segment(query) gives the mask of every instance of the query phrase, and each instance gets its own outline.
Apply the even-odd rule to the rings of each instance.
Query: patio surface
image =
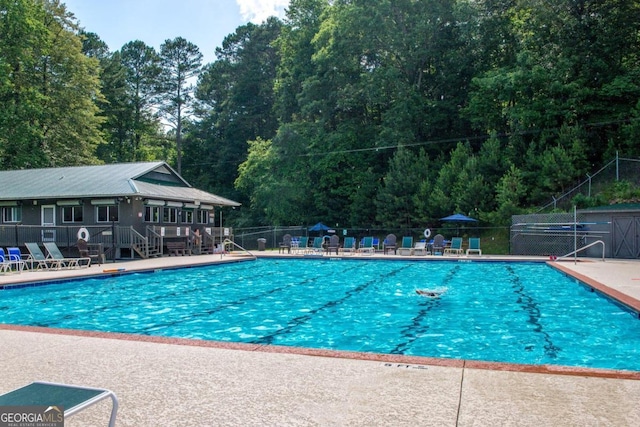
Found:
[[[252,345],[231,344],[0,325],[0,356],[2,360],[0,394],[39,380],[108,388],[115,392],[120,402],[117,426],[416,426],[640,426],[640,372],[633,372],[510,365],[454,360],[384,356]],[[611,294],[640,309],[640,262],[615,260],[554,263],[562,270],[578,277],[594,288]],[[104,273],[105,269],[147,270],[204,263],[237,261],[235,256],[208,255],[164,258],[93,266],[87,269],[0,275],[0,285]],[[107,424],[112,403],[106,400],[66,420],[65,426],[98,426]],[[278,256],[276,252],[258,252],[258,256]],[[484,255],[481,259],[502,259]]]

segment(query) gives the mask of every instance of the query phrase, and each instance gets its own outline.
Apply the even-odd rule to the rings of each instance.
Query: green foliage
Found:
[[[0,5],[0,100],[2,107],[0,111],[0,166],[4,169],[11,169],[29,166],[42,166],[47,164],[47,157],[39,142],[43,140],[44,129],[37,124],[44,114],[46,97],[39,87],[40,79],[36,71],[39,59],[48,44],[49,35],[44,20],[45,12],[41,5],[28,0],[11,1],[1,0]]]
[[[172,40],[166,40],[160,47],[160,72],[156,81],[157,85],[158,100],[160,104],[160,111],[164,119],[172,125],[175,130],[177,171],[181,174],[182,166],[182,130],[184,118],[189,116],[193,101],[192,94],[194,87],[189,81],[198,75],[201,67],[202,55],[197,46],[181,37],[177,37]]]
[[[200,76],[195,95],[198,101],[197,113],[201,120],[194,122],[186,136],[185,161],[187,165],[185,176],[193,183],[217,193],[224,193],[228,197],[246,204],[252,190],[238,191],[232,188],[238,175],[238,166],[247,159],[248,141],[258,138],[270,141],[275,135],[278,124],[273,111],[273,88],[278,56],[271,43],[280,35],[281,23],[275,19],[270,19],[261,25],[247,24],[238,28],[235,33],[225,38],[222,48],[216,49],[217,61],[206,66]],[[242,210],[242,214],[248,214],[248,210]],[[212,175],[211,170],[217,171]]]
[[[416,217],[417,209],[414,196],[427,178],[430,162],[423,149],[417,156],[405,148],[399,148],[391,160],[388,170],[376,199],[377,215],[377,223],[389,229],[410,229],[421,225],[420,219]]]
[[[576,195],[572,200],[572,204],[576,206],[579,209],[619,204],[636,204],[640,203],[640,187],[628,181],[621,181],[615,182],[602,190],[602,192],[591,197],[580,194]]]
[[[239,225],[331,223],[354,227],[420,228],[456,211],[472,213],[487,223],[508,225],[512,215],[528,211],[573,188],[589,172],[610,160],[617,152],[626,157],[638,157],[640,132],[640,65],[637,48],[640,31],[640,8],[634,0],[595,0],[419,1],[407,0],[291,0],[284,21],[272,17],[260,25],[248,24],[238,27],[216,51],[217,60],[201,69],[199,48],[180,37],[164,42],[159,54],[141,41],[133,41],[112,53],[96,34],[78,29],[74,19],[58,0],[0,0],[0,168],[160,159],[167,159],[195,186],[243,202],[234,219]],[[590,199],[579,196],[573,201],[580,206],[637,198],[636,189],[621,183]]]
[[[609,199],[609,204],[626,203],[636,203],[640,202],[640,187],[628,181],[619,181],[614,183],[609,189],[603,191],[603,196]]]
[[[95,149],[103,141],[100,126],[102,120],[98,115],[98,108],[95,101],[101,99],[98,61],[83,54],[81,38],[76,34],[77,27],[63,4],[56,0],[41,1],[19,0],[13,1],[3,0],[0,4],[0,101],[2,105],[0,119],[0,167],[7,168],[38,167],[61,165],[76,165],[96,162]]]
[[[589,197],[582,194],[579,194],[573,197],[571,202],[573,206],[574,206],[578,209],[583,209],[596,207],[603,206],[608,204],[606,198],[601,195],[597,195],[593,197]]]

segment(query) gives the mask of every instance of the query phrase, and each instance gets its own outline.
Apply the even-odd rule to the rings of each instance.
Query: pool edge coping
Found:
[[[547,261],[546,264],[555,269],[581,282],[585,285],[591,288],[598,291],[608,297],[634,311],[639,318],[640,316],[640,300],[637,299],[617,290],[595,280],[583,274],[577,272],[557,262]],[[588,261],[580,261],[583,262],[590,262]]]
[[[640,380],[640,371],[633,371],[565,366],[561,365],[535,365],[471,360],[399,355],[349,351],[332,350],[259,344],[227,342],[221,341],[192,339],[93,331],[4,324],[0,324],[0,330],[58,335],[73,336],[87,338],[110,339],[157,344],[174,345],[222,349],[226,350],[258,352],[332,358],[378,362],[409,366],[421,365],[465,369],[472,369],[522,373],[574,376],[629,380]]]

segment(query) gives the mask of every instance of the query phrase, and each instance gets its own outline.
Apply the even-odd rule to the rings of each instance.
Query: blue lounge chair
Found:
[[[26,265],[23,255],[18,247],[8,247],[7,249],[9,262],[16,271],[21,272],[23,271]]]
[[[475,253],[482,256],[482,252],[480,246],[480,238],[469,238],[469,245],[467,250],[466,251],[466,255],[468,255],[472,253]]]
[[[362,240],[358,249],[358,253],[371,255],[375,254],[375,249],[373,245],[373,237],[364,237]]]
[[[300,237],[298,244],[297,252],[306,253],[309,251],[309,237],[303,236],[304,237]]]
[[[315,237],[313,243],[312,247],[310,248],[311,252],[311,253],[318,254],[323,254],[324,250],[323,245],[324,241],[324,237]]]
[[[400,255],[411,255],[413,251],[413,237],[409,236],[404,236],[402,240],[402,242],[401,246],[397,248],[396,252]]]
[[[345,237],[343,247],[339,250],[341,250],[343,254],[347,254],[353,255],[356,251],[356,241],[354,237]]]
[[[11,271],[11,265],[8,258],[5,253],[3,248],[0,248],[0,272],[7,272]]]
[[[451,254],[460,255],[463,253],[462,244],[463,241],[461,237],[453,237],[451,241],[451,245],[449,246],[444,249],[444,254]]]

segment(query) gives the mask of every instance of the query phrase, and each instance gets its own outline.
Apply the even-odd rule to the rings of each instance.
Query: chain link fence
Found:
[[[591,243],[588,239],[589,233],[589,227],[584,224],[586,218],[581,214],[577,214],[574,219],[574,213],[553,213],[549,214],[540,214],[518,215],[512,217],[512,224],[510,234],[510,246],[512,255],[555,256],[564,256]]]
[[[572,209],[572,201],[578,194],[588,197],[599,193],[614,182],[622,181],[626,181],[640,187],[640,159],[633,159],[616,157],[592,175],[587,174],[587,178],[575,187],[567,192],[552,199],[549,203],[538,210],[538,213],[556,209],[568,211]]]
[[[358,243],[363,237],[374,237],[374,245],[377,249],[382,250],[385,238],[390,234],[394,234],[397,238],[397,245],[401,242],[403,236],[411,236],[415,242],[426,239],[425,234],[426,228],[414,229],[400,229],[353,227],[347,228],[337,227],[328,231],[309,231],[308,227],[302,226],[264,226],[266,227],[234,228],[234,242],[248,250],[274,249],[279,248],[285,234],[289,234],[293,237],[299,237],[306,236],[310,237],[327,236],[337,234],[342,242],[346,236],[355,237]],[[483,253],[508,254],[508,243],[509,227],[485,227],[477,225],[463,224],[445,224],[441,226],[428,228],[431,240],[437,234],[441,234],[447,239],[456,236],[463,237],[466,241],[468,237],[481,237]]]

